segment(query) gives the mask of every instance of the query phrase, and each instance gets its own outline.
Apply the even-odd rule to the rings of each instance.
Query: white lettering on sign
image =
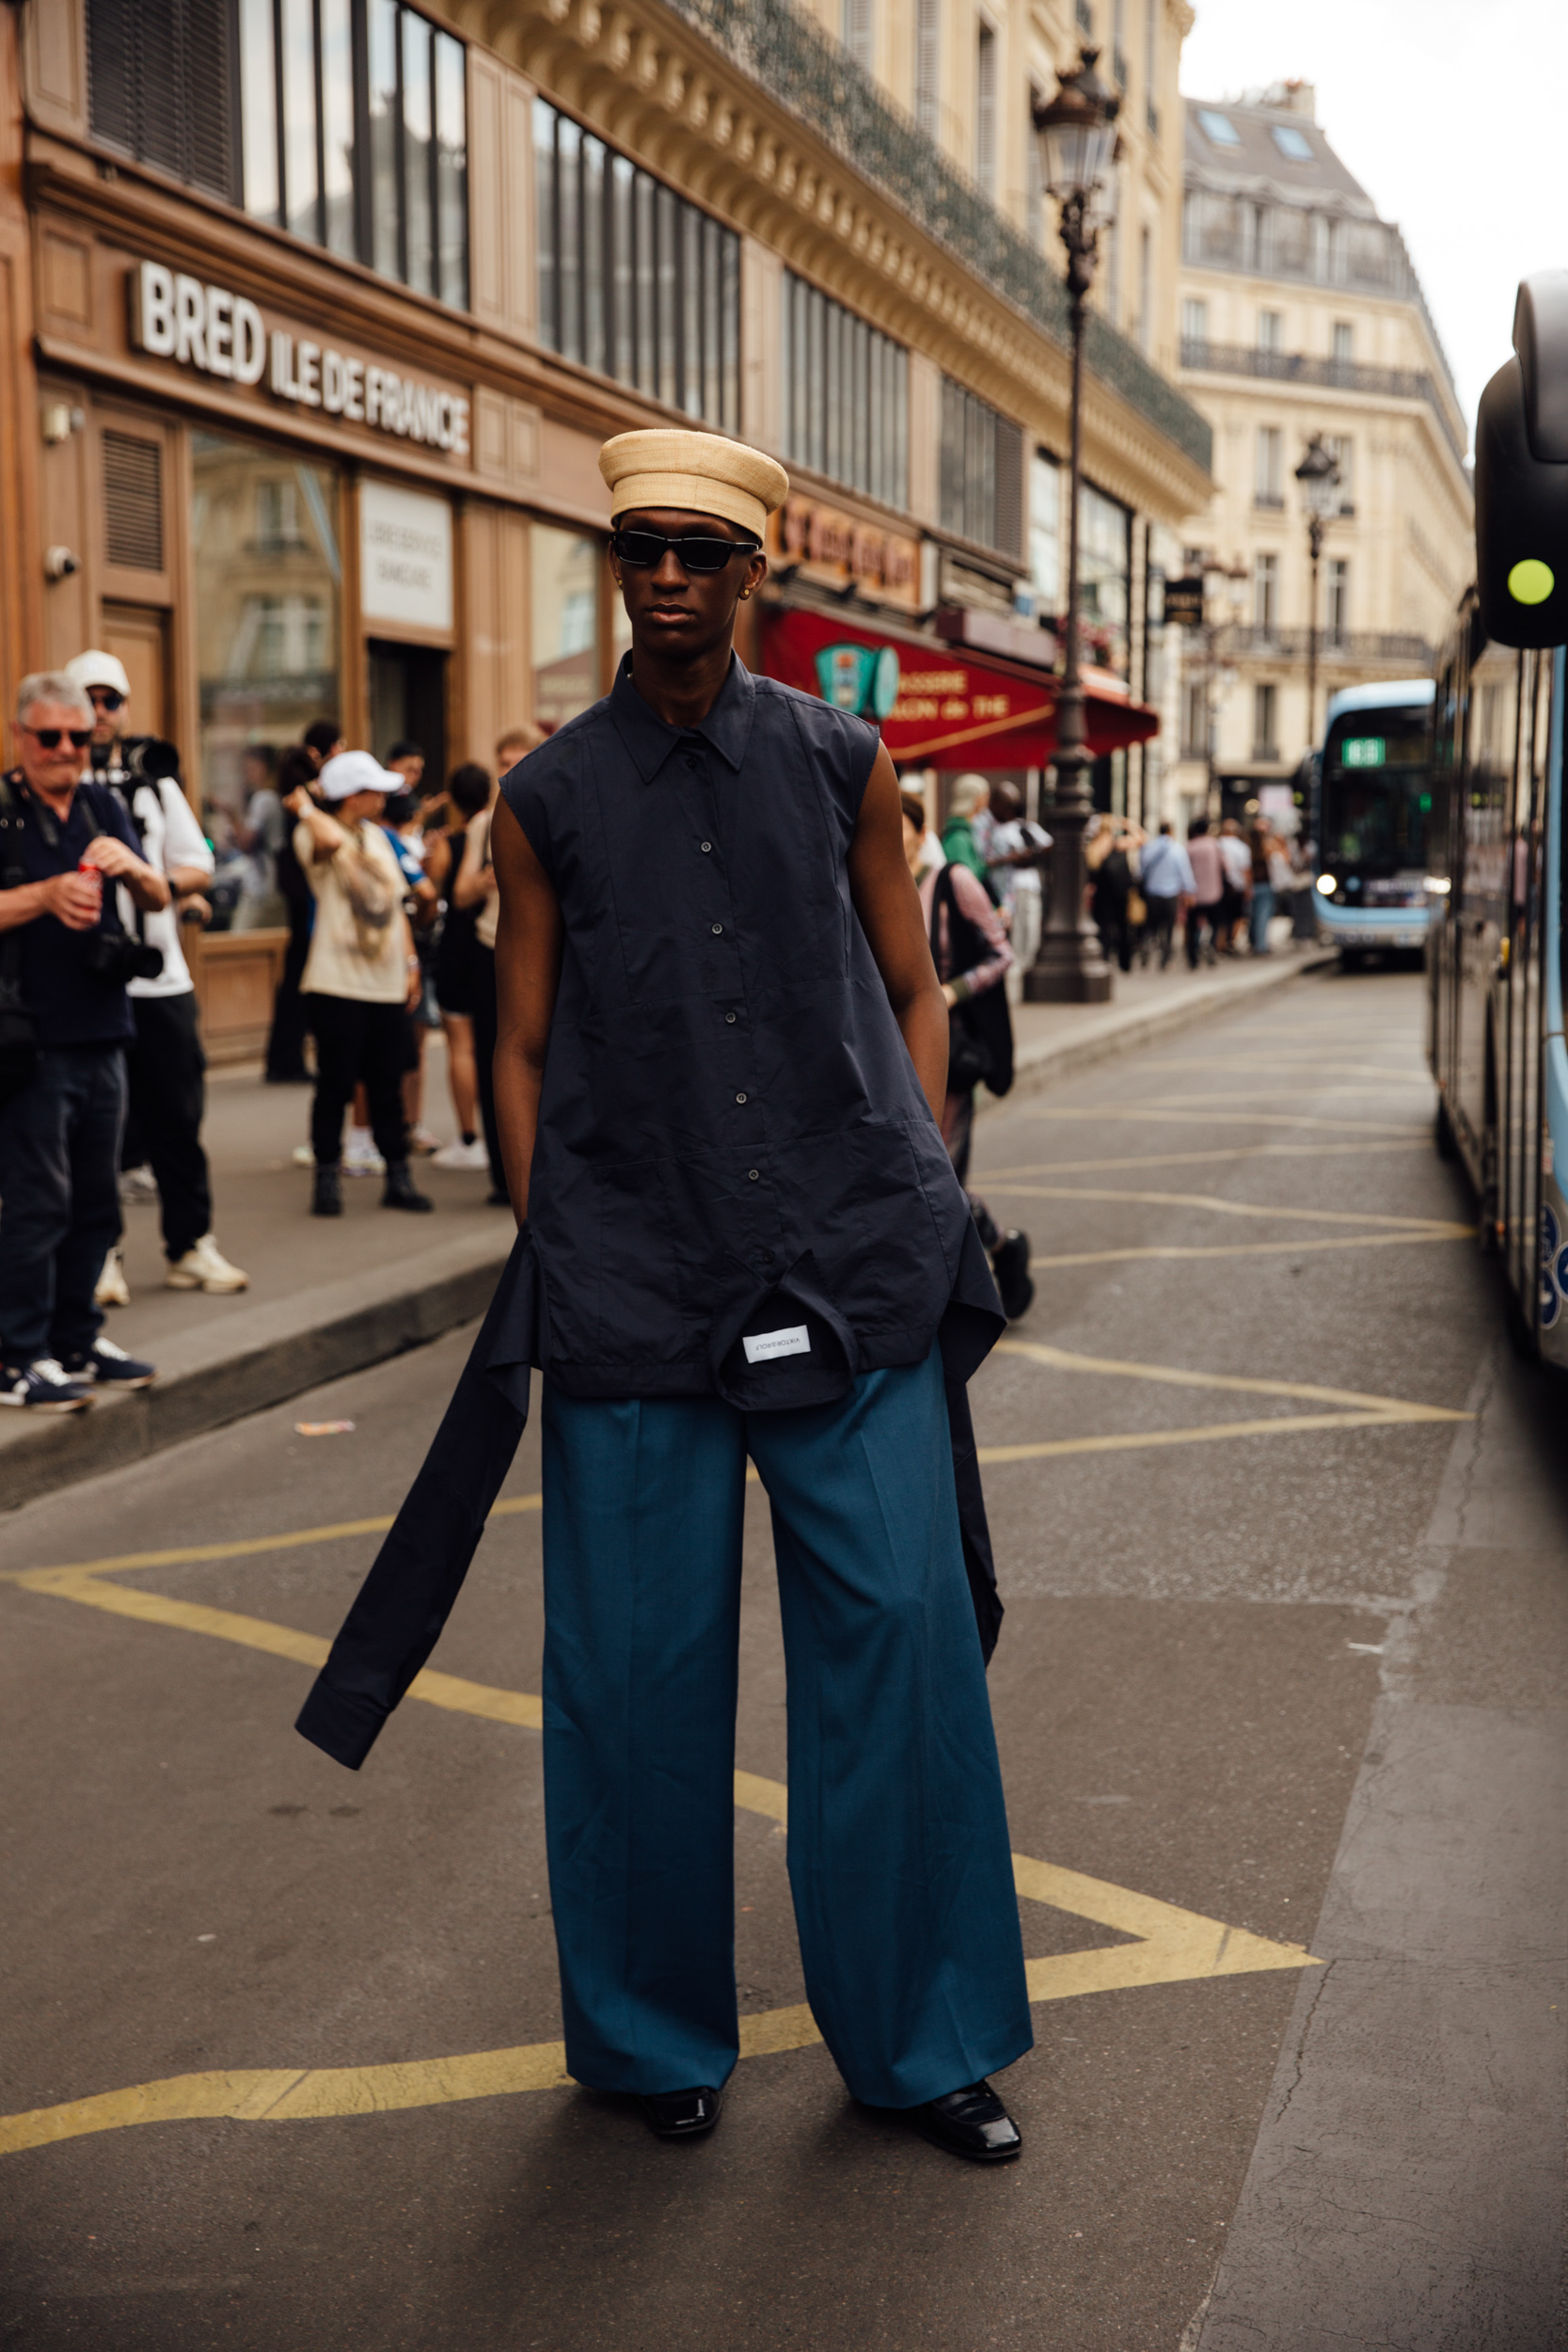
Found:
[[[365,361],[280,327],[266,328],[260,310],[248,299],[146,260],[130,276],[132,343],[151,357],[166,358],[204,373],[253,386],[265,375],[274,399],[375,426],[386,433],[464,458],[468,454],[469,401],[467,397]]]
[[[774,1331],[743,1337],[743,1345],[748,1362],[752,1363],[811,1352],[807,1327],[787,1327]]]
[[[446,500],[383,482],[364,481],[360,486],[361,608],[366,618],[446,631],[452,622],[452,530],[451,506]]]

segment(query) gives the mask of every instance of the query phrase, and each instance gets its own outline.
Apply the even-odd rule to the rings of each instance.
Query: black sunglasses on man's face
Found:
[[[91,742],[91,729],[62,729],[55,727],[36,728],[28,726],[24,729],[46,751],[55,751],[60,745],[63,738],[69,740],[71,747],[77,750],[85,749]]]
[[[124,705],[126,697],[116,689],[95,686],[87,689],[89,698],[96,707],[100,707],[109,714],[117,713]]]
[[[623,564],[637,569],[657,567],[667,551],[673,551],[680,565],[689,573],[712,574],[721,571],[734,557],[749,560],[762,551],[756,541],[739,542],[700,534],[671,537],[650,531],[634,529],[612,532],[610,548]]]

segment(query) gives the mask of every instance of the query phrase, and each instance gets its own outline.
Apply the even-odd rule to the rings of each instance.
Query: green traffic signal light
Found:
[[[1555,577],[1549,565],[1538,559],[1528,558],[1515,563],[1507,575],[1508,591],[1517,603],[1531,606],[1543,603],[1552,595],[1555,585]]]

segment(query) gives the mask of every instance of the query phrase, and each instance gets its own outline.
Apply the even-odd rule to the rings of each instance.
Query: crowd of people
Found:
[[[223,1253],[214,1230],[213,1183],[202,1137],[206,1067],[183,928],[220,920],[241,930],[283,924],[290,933],[265,1057],[269,1083],[311,1085],[310,1139],[296,1154],[313,1167],[312,1213],[341,1215],[343,1170],[382,1175],[385,1207],[426,1214],[435,1204],[412,1181],[411,1156],[428,1152],[438,1167],[488,1171],[490,1201],[507,1203],[490,1073],[496,1031],[494,961],[497,887],[487,846],[496,779],[475,763],[429,783],[419,745],[394,743],[385,762],[347,745],[335,720],[313,723],[297,745],[246,751],[244,806],[226,814],[223,856],[189,804],[175,746],[135,732],[129,676],[116,656],[96,648],[22,682],[13,724],[17,762],[0,780],[0,1403],[33,1410],[80,1412],[99,1391],[146,1388],[156,1371],[103,1336],[104,1310],[130,1303],[121,1234],[126,1205],[158,1202],[168,1288],[219,1295],[245,1290],[250,1278]],[[423,1124],[423,1050],[431,1029],[444,1032],[457,1139],[445,1145]],[[502,774],[542,738],[529,727],[510,731],[496,747]]]

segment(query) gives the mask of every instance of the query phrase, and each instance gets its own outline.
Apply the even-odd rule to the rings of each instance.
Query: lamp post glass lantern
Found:
[[[1315,746],[1316,685],[1318,648],[1319,573],[1323,529],[1338,511],[1340,473],[1338,461],[1325,445],[1320,433],[1310,438],[1301,464],[1294,470],[1307,517],[1310,567],[1310,603],[1307,655],[1307,749],[1309,754]]]
[[[1069,568],[1063,673],[1058,692],[1056,751],[1048,806],[1053,845],[1050,897],[1036,961],[1024,976],[1023,992],[1027,1001],[1101,1002],[1112,995],[1112,972],[1085,908],[1085,835],[1091,812],[1090,760],[1085,746],[1085,700],[1080,669],[1080,596],[1079,567],[1083,351],[1085,303],[1097,262],[1098,231],[1113,218],[1117,116],[1120,102],[1095,72],[1098,49],[1084,47],[1076,70],[1062,76],[1055,96],[1035,113],[1043,186],[1061,204],[1060,235],[1066,251],[1071,332]]]

